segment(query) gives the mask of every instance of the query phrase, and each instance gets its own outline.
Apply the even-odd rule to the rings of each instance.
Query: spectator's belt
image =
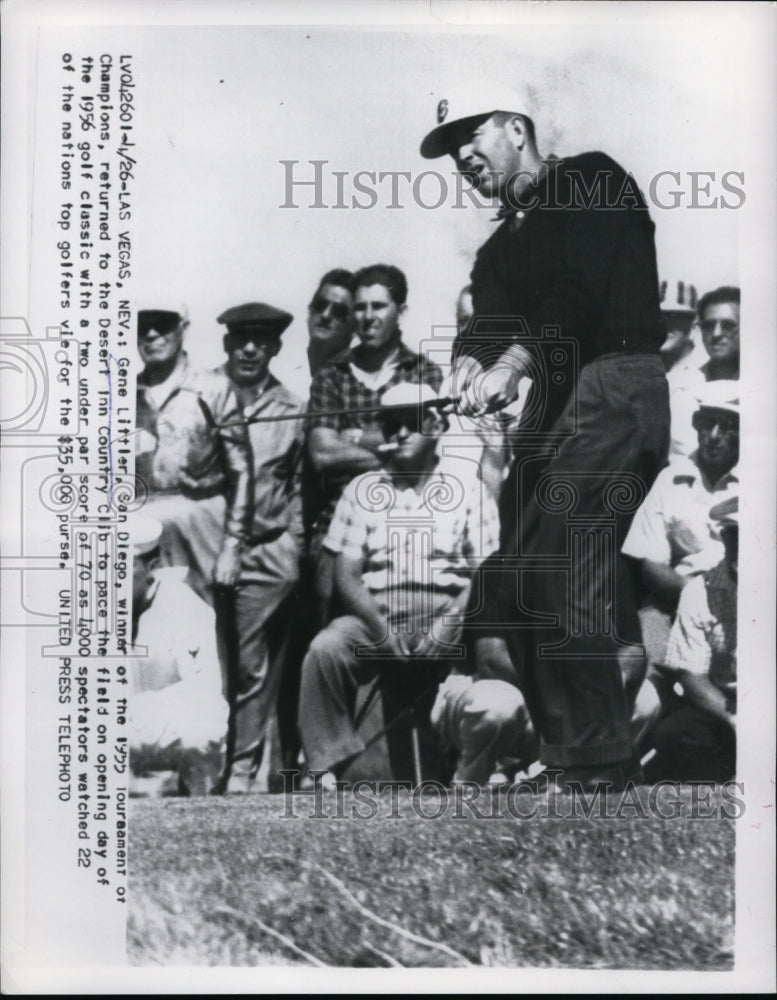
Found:
[[[149,491],[150,496],[181,496],[187,499],[196,500],[200,500],[209,499],[216,496],[224,494],[224,484],[215,483],[214,484],[192,487],[183,484],[179,484],[173,487],[160,488],[152,486]]]

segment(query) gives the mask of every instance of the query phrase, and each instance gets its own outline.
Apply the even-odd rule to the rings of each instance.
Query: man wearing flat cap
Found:
[[[160,546],[160,563],[164,566],[187,566],[189,584],[202,599],[213,605],[213,576],[225,583],[232,577],[234,560],[230,550],[247,532],[250,469],[247,441],[238,429],[222,435],[207,423],[197,399],[202,396],[216,413],[229,395],[229,382],[225,375],[193,370],[182,344],[188,321],[182,312],[149,308],[138,312],[138,351],[145,365],[137,379],[136,473],[140,490],[148,493],[144,512],[162,522],[164,530]]]
[[[231,402],[220,409],[220,422],[230,425],[245,422],[249,438],[252,473],[253,514],[245,541],[235,543],[236,570],[234,588],[218,590],[219,626],[227,656],[230,723],[227,770],[222,785],[230,793],[254,791],[269,719],[275,710],[290,624],[287,601],[297,581],[303,532],[300,486],[300,474],[304,433],[304,406],[269,371],[270,360],[280,351],[282,334],[294,319],[290,314],[263,303],[250,303],[225,310],[217,320],[226,326],[223,344],[228,359],[222,370],[231,387]]]
[[[668,391],[659,351],[665,336],[659,305],[654,226],[634,178],[603,152],[591,152],[561,160],[540,155],[532,116],[536,95],[478,82],[458,93],[441,90],[434,100],[438,124],[422,141],[421,154],[429,159],[448,155],[476,190],[501,202],[500,225],[479,251],[470,277],[475,318],[455,347],[461,410],[474,415],[503,408],[516,399],[520,381],[528,375],[533,383],[515,440],[520,449],[501,493],[501,553],[485,565],[486,601],[474,618],[479,656],[520,665],[541,742],[541,762],[582,783],[622,782],[630,766],[629,700],[641,683],[633,643],[639,643],[637,610],[627,564],[619,557],[591,562],[587,545],[568,547],[573,522],[609,523],[615,536],[607,541],[618,554],[635,506],[619,499],[646,493],[665,461],[669,435]],[[573,507],[556,501],[573,496]]]

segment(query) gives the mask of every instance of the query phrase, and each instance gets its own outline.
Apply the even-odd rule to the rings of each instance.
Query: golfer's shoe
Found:
[[[620,793],[626,788],[627,778],[623,768],[616,765],[603,767],[579,767],[566,769],[547,767],[526,775],[516,775],[516,780],[512,787],[513,791],[536,795],[597,794]]]

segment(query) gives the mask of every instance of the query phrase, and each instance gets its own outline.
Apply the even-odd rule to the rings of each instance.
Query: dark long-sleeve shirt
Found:
[[[593,152],[562,160],[547,160],[548,171],[521,196],[529,206],[519,227],[508,217],[480,249],[471,276],[475,320],[456,347],[457,352],[476,356],[489,368],[511,344],[518,342],[526,345],[542,337],[543,328],[556,327],[561,338],[576,340],[579,366],[607,354],[657,353],[665,335],[660,311],[654,225],[634,179],[606,154]],[[547,420],[557,415],[570,393],[569,377],[562,383],[546,382],[546,391],[553,397],[546,411]]]

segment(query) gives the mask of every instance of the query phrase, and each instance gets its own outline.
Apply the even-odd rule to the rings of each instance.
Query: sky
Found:
[[[321,274],[333,266],[355,268],[382,260],[404,269],[410,288],[404,335],[411,346],[452,323],[456,296],[466,281],[477,249],[494,227],[492,210],[457,200],[452,160],[422,160],[417,147],[435,121],[437,102],[452,84],[478,86],[483,79],[532,88],[541,152],[565,156],[598,148],[632,171],[644,193],[662,170],[680,175],[658,177],[655,195],[667,208],[651,203],[661,277],[692,282],[702,292],[720,284],[739,284],[739,212],[719,203],[739,204],[748,195],[738,131],[737,57],[723,23],[597,23],[596,15],[581,25],[544,25],[539,17],[495,29],[486,27],[149,27],[139,34],[137,120],[139,138],[136,293],[139,307],[187,308],[191,321],[187,348],[197,364],[217,364],[222,360],[220,312],[244,301],[265,301],[295,315],[274,368],[297,391],[304,391],[305,309]],[[343,172],[345,203],[355,194],[353,175],[360,171],[440,171],[449,197],[437,208],[416,204],[405,181],[392,209],[390,182],[374,183],[379,202],[370,209],[338,208],[334,171]],[[296,185],[289,200],[286,181],[313,179],[311,160],[323,160],[324,207],[313,207],[314,189]],[[710,172],[695,200],[706,205],[718,197],[718,207],[693,208],[692,171]],[[429,177],[417,191],[424,205],[433,207],[441,183]],[[730,183],[745,195],[728,194],[721,185],[727,171]],[[745,70],[738,80],[748,90]]]

